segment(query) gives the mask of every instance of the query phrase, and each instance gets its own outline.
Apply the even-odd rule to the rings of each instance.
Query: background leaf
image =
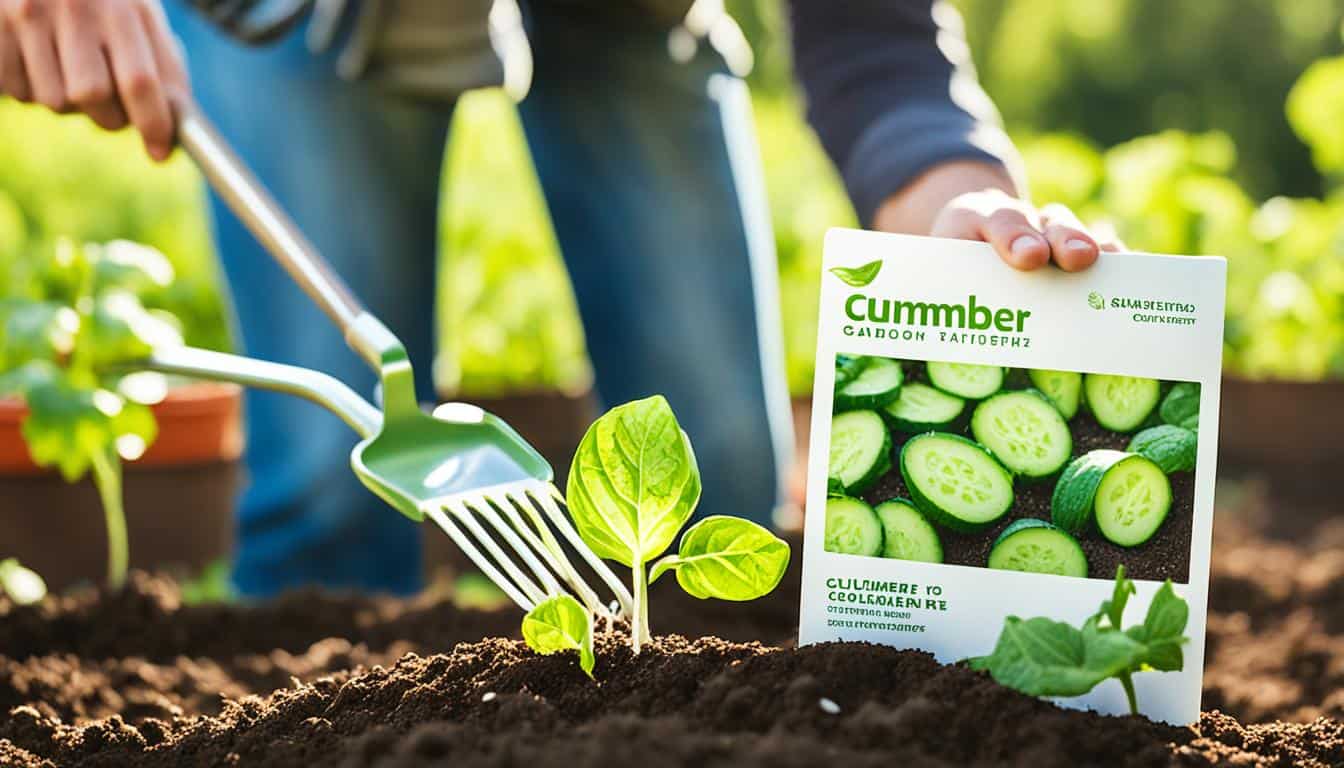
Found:
[[[567,594],[550,597],[537,605],[525,615],[522,625],[523,638],[527,645],[535,651],[544,655],[571,650],[578,651],[580,667],[592,678],[595,662],[590,615],[575,598]]]
[[[700,599],[713,598],[734,601],[754,600],[772,591],[783,577],[790,558],[789,545],[762,526],[741,518],[726,516],[709,516],[688,529],[682,537],[678,554],[656,562],[650,573],[650,583],[669,569],[675,569],[678,582],[687,593]]]

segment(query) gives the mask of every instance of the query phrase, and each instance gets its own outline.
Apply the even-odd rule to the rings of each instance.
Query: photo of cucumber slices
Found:
[[[836,360],[825,516],[825,550],[840,554],[1081,578],[1110,578],[1120,564],[1138,579],[1188,576],[1193,507],[1193,474],[1198,453],[1199,384],[1127,376],[1046,369],[1007,369],[995,365],[840,355]]]
[[[971,429],[976,440],[1016,474],[1031,478],[1046,478],[1062,469],[1072,454],[1072,437],[1065,419],[1049,399],[1036,390],[1019,390],[998,393],[981,402],[976,408],[971,420]]]
[[[954,434],[932,432],[914,437],[905,443],[900,453],[900,470],[917,508],[936,522],[952,530],[967,533],[983,530],[1007,513],[1014,500],[1011,474],[991,454],[975,442]]]
[[[844,496],[831,496],[826,503],[824,550],[835,553],[935,563],[942,562],[943,552],[940,538],[936,530],[907,499],[892,499],[872,506],[860,499]]]
[[[935,387],[949,394],[968,399],[981,399],[995,393],[1003,386],[1004,376],[1004,369],[998,366],[940,362],[929,362],[926,366],[929,381]]]
[[[924,383],[912,382],[903,386],[897,399],[883,409],[895,430],[912,434],[948,429],[959,419],[965,409],[966,401],[962,398],[948,394]]]
[[[1033,518],[1027,518],[1013,522],[996,539],[990,553],[987,565],[990,569],[1008,570],[1078,577],[1087,577],[1088,565],[1084,551],[1075,538],[1063,530],[1047,522]]]

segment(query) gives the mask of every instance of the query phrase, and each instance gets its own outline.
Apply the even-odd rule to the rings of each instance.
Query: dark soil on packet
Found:
[[[1193,523],[1194,474],[1181,472],[1171,475],[1172,505],[1165,521],[1149,541],[1137,547],[1127,548],[1112,544],[1094,530],[1078,537],[1088,561],[1088,577],[1113,579],[1118,566],[1123,564],[1129,578],[1160,581],[1168,579],[1181,584],[1189,581],[1189,560]],[[987,531],[974,534],[959,534],[939,528],[946,564],[984,567],[996,537],[1013,521],[1027,517],[1050,521],[1050,504],[1054,489],[1053,480],[1031,482],[1019,479],[1015,484],[1015,501],[1007,515]],[[1074,442],[1074,457],[1099,449],[1125,450],[1132,435],[1113,432],[1098,425],[1089,413],[1081,412],[1069,424]],[[910,499],[910,495],[898,467],[899,450],[910,436],[893,431],[893,468],[862,497],[872,505],[894,498]]]
[[[611,637],[600,640],[595,684],[581,674],[571,656],[538,657],[513,641],[480,637],[517,636],[517,612],[458,610],[443,592],[412,600],[303,593],[252,606],[183,606],[171,581],[139,574],[119,596],[84,591],[23,608],[0,604],[0,766],[324,766],[715,765],[754,766],[881,765],[1344,765],[1344,525],[1336,504],[1278,506],[1270,489],[1246,483],[1218,496],[1203,718],[1193,729],[1064,710],[998,687],[982,674],[937,664],[923,653],[853,643],[791,649],[797,622],[798,557],[777,593],[751,605],[696,601],[666,579],[653,589],[655,631],[720,635],[728,640],[665,638],[637,658]],[[778,647],[739,643],[758,639]]]

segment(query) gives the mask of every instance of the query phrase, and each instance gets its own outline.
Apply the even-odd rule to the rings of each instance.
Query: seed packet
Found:
[[[1136,711],[1171,723],[1192,723],[1199,716],[1215,473],[1226,265],[1223,258],[1104,253],[1092,268],[1072,274],[1053,267],[1024,273],[1005,265],[987,244],[836,229],[826,236],[810,445],[800,642],[863,641],[927,650],[944,664],[968,660],[1007,685],[1070,705],[1113,715]]]

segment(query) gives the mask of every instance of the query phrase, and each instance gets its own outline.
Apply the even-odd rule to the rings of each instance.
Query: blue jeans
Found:
[[[780,349],[772,242],[756,184],[737,184],[733,170],[760,175],[751,152],[731,151],[724,125],[738,125],[711,90],[738,93],[708,52],[684,65],[668,59],[665,31],[577,21],[538,7],[530,17],[537,78],[519,111],[577,297],[601,400],[613,405],[656,393],[666,394],[696,449],[704,483],[700,514],[734,514],[766,522],[777,503],[791,439]],[[452,106],[401,101],[335,77],[331,55],[314,57],[305,50],[301,32],[270,48],[245,49],[224,39],[178,3],[170,3],[172,22],[188,53],[198,100],[235,147],[372,311],[401,337],[417,367],[421,398],[430,401],[439,173]],[[310,404],[272,393],[250,392],[247,398],[249,487],[239,508],[235,584],[246,595],[265,595],[304,583],[408,593],[420,587],[419,529],[364,490],[348,468],[348,454],[356,439],[338,419]],[[231,287],[243,345],[250,355],[328,371],[363,393],[372,393],[374,375],[345,345],[340,335],[217,199],[212,199],[215,241]]]

